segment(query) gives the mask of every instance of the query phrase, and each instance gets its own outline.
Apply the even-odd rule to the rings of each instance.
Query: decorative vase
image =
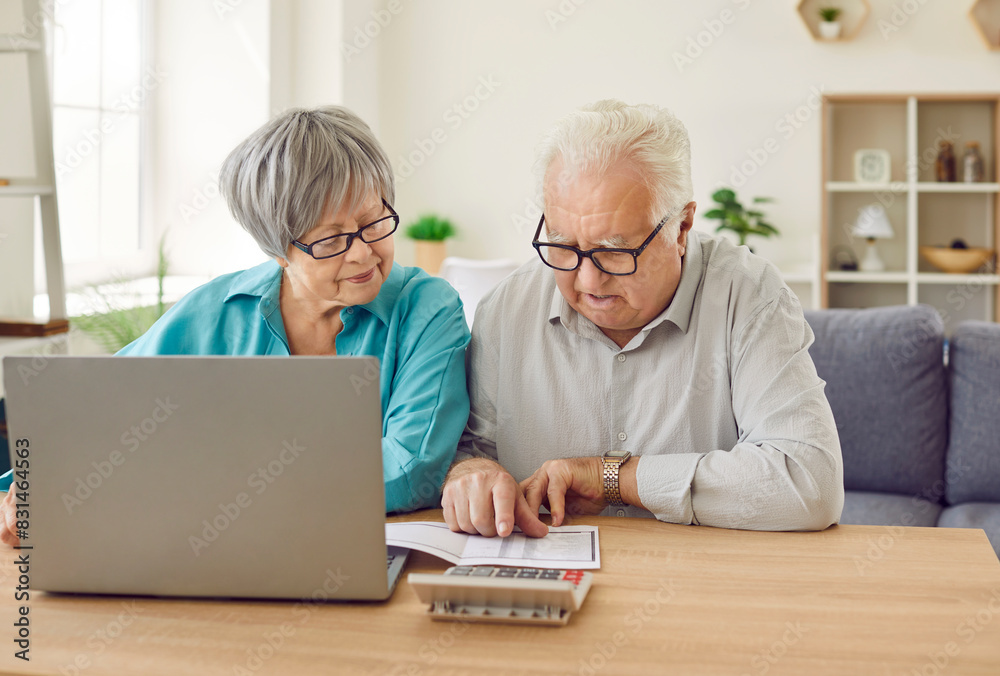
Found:
[[[840,22],[820,21],[819,24],[819,31],[822,38],[826,40],[835,40],[839,38],[841,33],[841,26]]]
[[[437,275],[440,269],[442,263],[446,256],[446,246],[445,241],[416,240],[416,265],[431,275]]]
[[[979,149],[979,143],[974,141],[966,142],[963,160],[963,181],[968,183],[977,182],[982,182],[984,179],[984,162]]]
[[[937,182],[956,182],[956,168],[952,142],[942,140],[939,145],[940,147],[936,161],[935,168],[935,176]]]

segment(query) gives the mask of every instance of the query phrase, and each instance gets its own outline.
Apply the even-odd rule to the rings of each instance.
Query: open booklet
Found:
[[[547,536],[540,538],[533,538],[523,535],[518,528],[508,538],[489,537],[452,532],[446,524],[437,522],[400,522],[386,524],[386,540],[388,545],[423,551],[458,565],[499,565],[519,567],[593,569],[600,569],[600,555],[597,526],[572,526],[550,527]]]

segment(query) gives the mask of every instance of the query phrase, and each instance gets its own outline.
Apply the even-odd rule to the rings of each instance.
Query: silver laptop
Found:
[[[12,457],[17,439],[28,440],[30,526],[22,545],[31,546],[32,587],[46,591],[168,596],[364,600],[388,599],[405,564],[406,550],[385,546],[381,409],[377,359],[364,357],[11,357],[4,358],[3,369]]]

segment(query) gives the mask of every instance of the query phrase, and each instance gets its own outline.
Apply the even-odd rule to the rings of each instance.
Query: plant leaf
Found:
[[[728,188],[722,188],[712,194],[712,199],[723,204],[732,203],[735,199],[735,192]]]

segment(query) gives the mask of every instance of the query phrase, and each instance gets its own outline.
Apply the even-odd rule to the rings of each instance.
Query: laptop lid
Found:
[[[381,412],[378,360],[367,357],[45,357],[8,357],[3,362],[12,455],[18,438],[28,441],[30,526],[22,545],[32,545],[32,587],[49,591],[140,595],[342,599],[385,599],[391,591],[387,580],[381,441]]]

